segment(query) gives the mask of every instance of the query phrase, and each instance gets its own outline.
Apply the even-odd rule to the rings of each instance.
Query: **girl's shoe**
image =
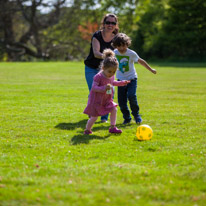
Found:
[[[109,133],[122,133],[122,130],[117,128],[118,127],[114,127],[109,129]]]
[[[92,131],[90,130],[85,129],[84,131],[84,135],[87,135],[92,134]]]

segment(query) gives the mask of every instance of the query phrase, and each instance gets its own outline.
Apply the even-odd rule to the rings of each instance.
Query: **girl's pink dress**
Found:
[[[117,104],[113,102],[113,91],[112,89],[112,94],[106,94],[106,85],[109,84],[113,85],[114,86],[125,86],[125,81],[115,81],[113,76],[110,78],[105,77],[101,70],[99,73],[94,76],[92,88],[90,92],[88,101],[87,106],[84,111],[84,113],[94,117],[97,116],[103,116],[111,112],[114,107],[117,107]]]

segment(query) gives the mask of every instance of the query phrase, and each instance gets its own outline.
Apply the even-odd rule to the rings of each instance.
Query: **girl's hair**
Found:
[[[114,31],[112,32],[116,35],[119,31],[118,22],[118,18],[115,14],[109,13],[107,14],[102,18],[101,25],[100,29],[104,29],[105,22],[106,22],[108,17],[116,18],[115,19],[116,23],[116,27]]]
[[[131,44],[131,41],[130,36],[129,38],[126,34],[122,33],[118,33],[113,39],[112,42],[112,46],[115,48],[121,46],[125,46],[125,44],[128,48]]]
[[[100,67],[101,69],[106,70],[108,68],[113,68],[117,69],[119,64],[117,58],[116,60],[115,53],[110,49],[105,49],[103,52],[103,60]]]

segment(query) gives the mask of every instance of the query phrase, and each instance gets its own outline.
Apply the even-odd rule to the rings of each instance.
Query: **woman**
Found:
[[[93,80],[93,78],[99,71],[100,64],[103,59],[103,51],[108,48],[114,50],[114,49],[111,44],[113,39],[118,32],[118,19],[116,15],[112,14],[107,14],[103,17],[102,22],[102,26],[99,30],[94,33],[92,37],[91,42],[90,52],[88,56],[84,61],[85,65],[85,75],[87,83],[90,92],[92,86]],[[106,115],[101,117],[101,121],[103,122],[107,122],[108,116],[109,115]]]

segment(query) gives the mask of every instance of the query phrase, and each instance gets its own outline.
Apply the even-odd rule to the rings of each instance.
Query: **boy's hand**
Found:
[[[156,74],[158,72],[154,69],[153,69],[150,71],[154,74]]]

